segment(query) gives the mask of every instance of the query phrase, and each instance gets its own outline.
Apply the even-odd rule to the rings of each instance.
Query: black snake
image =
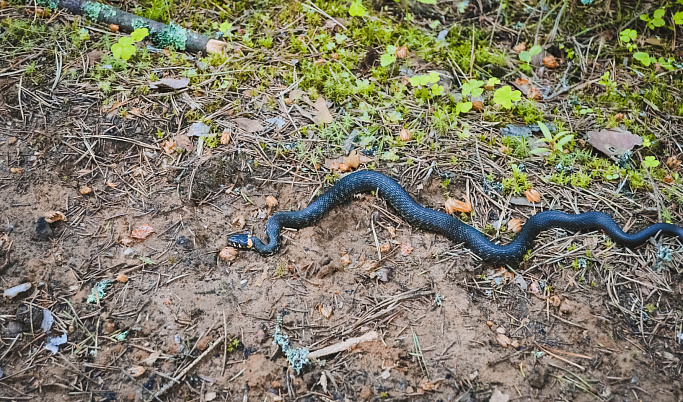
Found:
[[[639,246],[658,233],[679,237],[683,241],[683,228],[667,223],[655,223],[634,234],[625,233],[614,220],[604,213],[593,211],[577,214],[568,214],[557,211],[545,211],[532,216],[521,229],[513,241],[506,245],[495,245],[476,229],[445,213],[426,208],[414,201],[402,186],[392,179],[380,173],[369,171],[362,171],[349,174],[343,178],[330,189],[304,209],[299,211],[278,212],[269,219],[266,226],[266,233],[270,242],[266,244],[256,237],[246,234],[233,235],[228,240],[229,246],[252,249],[263,255],[271,255],[278,252],[281,244],[280,237],[281,228],[285,227],[298,229],[309,226],[322,217],[326,212],[350,199],[355,194],[376,191],[410,224],[445,236],[456,243],[462,243],[473,252],[484,260],[498,264],[512,263],[521,259],[532,246],[535,238],[542,231],[553,228],[560,228],[572,231],[595,229],[601,229],[617,243],[631,248]]]

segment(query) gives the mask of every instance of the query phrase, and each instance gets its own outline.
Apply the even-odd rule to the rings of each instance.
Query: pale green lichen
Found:
[[[179,50],[185,50],[187,39],[187,30],[180,26],[172,23],[167,27],[159,31],[151,31],[151,35],[152,39],[157,46],[162,48],[169,47]]]
[[[89,1],[82,4],[81,9],[86,16],[92,20],[98,20],[101,13],[103,17],[107,18],[115,15],[115,10],[111,7],[107,5],[97,2],[91,2]]]
[[[288,335],[281,333],[282,316],[277,316],[277,323],[273,337],[274,339],[273,344],[280,346],[280,347],[285,354],[285,356],[291,367],[299,374],[304,365],[310,363],[307,357],[310,352],[305,348],[297,348],[295,349],[290,346],[289,337]]]
[[[100,300],[106,295],[106,291],[111,285],[111,280],[106,279],[99,282],[92,288],[91,293],[88,297],[87,300],[88,303],[95,303]]]
[[[58,4],[58,0],[35,0],[35,5],[46,8],[55,9],[57,8]],[[32,5],[34,1],[28,1],[27,3]]]

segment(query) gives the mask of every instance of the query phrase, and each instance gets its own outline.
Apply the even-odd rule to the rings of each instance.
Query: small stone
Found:
[[[132,257],[135,252],[135,250],[133,248],[129,247],[122,252],[123,256],[128,257]]]
[[[493,327],[494,323],[493,321],[487,321],[487,326],[492,327]]]
[[[110,334],[114,332],[116,328],[115,324],[114,323],[110,321],[106,321],[103,326],[103,333],[106,334]]]
[[[414,390],[412,386],[408,386],[406,389],[406,393],[410,394],[414,393]]]
[[[271,382],[271,386],[272,388],[277,390],[277,389],[281,388],[281,384],[280,381],[275,380]]]
[[[36,331],[41,328],[41,324],[43,319],[43,309],[26,304],[21,303],[17,309],[16,314],[17,320],[29,331],[33,326],[33,330]]]
[[[19,322],[15,321],[11,321],[7,324],[6,329],[6,334],[10,337],[15,337],[23,332],[23,328],[21,324]]]
[[[500,334],[504,334],[506,333],[506,329],[503,327],[498,327],[496,330],[496,332]]]

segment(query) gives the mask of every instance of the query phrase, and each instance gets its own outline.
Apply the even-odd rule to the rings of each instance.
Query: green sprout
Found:
[[[382,67],[386,67],[392,64],[396,61],[397,57],[396,56],[396,50],[397,50],[396,46],[390,45],[388,45],[386,49],[386,53],[382,54],[380,58],[380,63]]]
[[[567,131],[562,131],[553,136],[545,123],[539,121],[538,125],[542,132],[545,137],[538,141],[547,143],[552,149],[561,152],[563,151],[563,147],[571,141],[573,140],[574,136]],[[545,153],[551,150],[547,148],[536,148],[530,151],[533,154],[538,154]]]
[[[513,91],[511,87],[506,85],[500,88],[495,91],[493,99],[494,103],[499,105],[504,108],[509,109],[512,107],[512,101],[517,102],[521,100],[521,93],[518,89]]]
[[[464,98],[469,94],[474,98],[481,96],[484,90],[482,87],[485,82],[474,79],[462,85],[462,94]]]
[[[647,52],[637,52],[633,54],[634,59],[638,60],[642,64],[646,67],[651,66],[649,65],[657,61],[656,60],[655,58],[650,56]]]
[[[642,167],[647,168],[655,168],[659,166],[660,162],[653,156],[646,156],[644,160],[642,162]]]
[[[351,16],[360,17],[366,16],[365,15],[367,11],[363,5],[362,4],[361,0],[355,0],[350,6],[348,11]]]
[[[665,24],[663,17],[665,13],[665,9],[662,8],[655,10],[652,17],[650,17],[646,14],[641,14],[640,19],[646,22],[649,29],[655,30],[655,28],[664,26]]]
[[[124,60],[128,60],[135,54],[136,50],[135,43],[141,41],[150,34],[147,28],[139,28],[132,32],[130,37],[125,36],[120,38],[118,42],[112,45],[111,49],[112,53],[115,58]]]

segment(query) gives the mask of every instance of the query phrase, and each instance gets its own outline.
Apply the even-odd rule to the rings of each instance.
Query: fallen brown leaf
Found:
[[[642,139],[640,136],[633,134],[626,130],[608,129],[604,129],[599,131],[590,131],[587,133],[588,137],[588,143],[611,158],[616,161],[627,152],[631,150],[636,146],[642,145]]]
[[[512,231],[513,233],[517,233],[521,230],[522,224],[521,225],[521,220],[516,218],[513,218],[508,221],[507,226],[508,230]]]
[[[532,189],[527,190],[525,191],[525,195],[528,201],[533,203],[537,203],[541,201],[541,197],[540,193],[536,190],[532,188]]]
[[[521,53],[521,52],[526,50],[526,42],[521,42],[513,47],[513,51],[517,53]]]
[[[66,221],[66,218],[62,212],[58,211],[49,211],[44,214],[45,221],[48,223],[53,223],[59,221]]]
[[[257,120],[246,118],[234,118],[233,121],[240,128],[249,133],[258,132],[264,130],[263,124]]]
[[[132,231],[131,236],[132,238],[140,240],[143,240],[150,236],[155,230],[150,225],[144,224]]]
[[[237,256],[237,249],[236,249],[232,247],[227,247],[223,249],[222,249],[220,253],[219,254],[220,258],[224,260],[224,261],[231,262],[236,260]]]
[[[194,151],[194,145],[192,141],[188,136],[183,134],[180,134],[173,137],[173,141],[176,143],[177,147],[179,147],[190,153]]]
[[[183,89],[189,85],[190,79],[188,78],[163,78],[156,81],[150,82],[149,87],[152,89]]]
[[[317,124],[323,123],[327,124],[328,123],[333,123],[334,119],[328,107],[325,99],[320,95],[316,100],[314,106],[317,112],[313,117],[313,121]]]
[[[472,206],[470,201],[465,195],[465,201],[460,201],[452,198],[448,198],[445,203],[445,209],[448,214],[461,213],[468,213],[472,211]]]
[[[552,69],[556,68],[560,65],[559,64],[556,59],[552,54],[549,54],[542,59],[542,63],[548,68]]]

